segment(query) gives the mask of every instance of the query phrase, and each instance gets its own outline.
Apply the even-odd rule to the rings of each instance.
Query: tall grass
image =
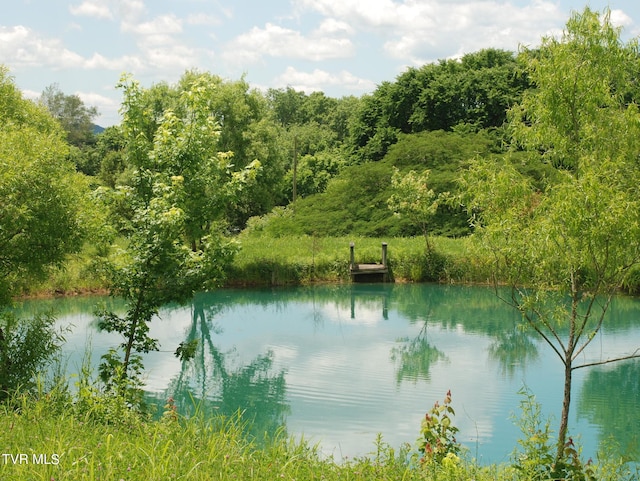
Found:
[[[433,239],[434,252],[427,254],[425,241],[423,237],[401,238],[324,237],[304,236],[266,237],[245,235],[239,237],[241,249],[229,274],[228,283],[235,285],[289,285],[319,282],[345,282],[349,280],[349,246],[352,241],[355,245],[355,259],[357,263],[381,263],[381,244],[385,241],[388,245],[388,261],[394,280],[398,282],[486,282],[489,278],[487,263],[477,258],[470,238],[455,239],[440,237]]]
[[[526,469],[517,465],[500,465],[480,466],[472,460],[448,454],[440,463],[422,463],[408,445],[396,451],[382,440],[381,436],[371,442],[371,454],[353,459],[336,459],[322,455],[317,447],[304,440],[289,437],[283,429],[257,443],[245,435],[247,430],[239,415],[231,418],[215,417],[206,418],[199,414],[186,418],[179,415],[169,399],[159,420],[125,416],[122,420],[101,418],[83,407],[79,408],[77,401],[63,386],[47,393],[41,392],[35,396],[16,394],[7,402],[0,405],[0,428],[1,436],[0,478],[4,481],[116,480],[141,481],[170,480],[253,480],[324,481],[405,480],[457,481],[532,480],[546,479],[536,475],[537,469]],[[591,469],[596,480],[637,480],[638,470],[632,470],[614,457]],[[538,448],[526,452],[530,457],[539,458],[547,452]],[[98,400],[100,404],[114,402],[109,397]]]
[[[259,447],[244,436],[245,430],[238,418],[204,418],[198,415],[188,418],[179,417],[168,402],[161,420],[121,423],[104,423],[78,414],[67,396],[57,400],[46,394],[38,399],[16,396],[11,403],[0,405],[0,424],[2,452],[12,456],[0,457],[0,479],[7,481],[20,480],[139,480],[143,481],[180,479],[187,480],[339,480],[456,480],[460,479],[493,480],[496,473],[503,468],[491,467],[481,468],[473,464],[446,466],[427,472],[417,463],[408,461],[407,451],[396,452],[380,439],[372,441],[372,455],[352,460],[336,460],[322,456],[317,448],[303,440],[295,440],[282,431],[264,441]]]
[[[431,241],[435,251],[427,254],[424,237],[393,237],[389,238],[351,237],[323,237],[302,235],[274,237],[246,234],[242,234],[236,238],[241,247],[227,276],[227,284],[233,286],[263,286],[302,285],[316,283],[340,283],[349,281],[349,244],[355,242],[356,263],[381,263],[381,243],[388,243],[388,260],[393,280],[399,282],[485,283],[490,279],[487,261],[478,256],[471,237],[457,238],[435,237]],[[54,270],[46,282],[31,287],[25,294],[30,295],[45,295],[89,293],[103,293],[107,287],[95,268],[95,253],[89,245],[83,252],[70,257],[65,265]]]

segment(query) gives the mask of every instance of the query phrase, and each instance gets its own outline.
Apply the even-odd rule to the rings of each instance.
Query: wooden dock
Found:
[[[352,241],[350,244],[350,273],[352,282],[388,282],[389,278],[389,270],[387,262],[387,243],[382,243],[382,263],[378,264],[360,264],[355,262],[355,245]]]

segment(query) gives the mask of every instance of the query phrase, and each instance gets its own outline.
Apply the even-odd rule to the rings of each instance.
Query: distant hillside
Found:
[[[93,132],[94,134],[98,134],[102,133],[105,129],[105,128],[95,124],[93,124]]]

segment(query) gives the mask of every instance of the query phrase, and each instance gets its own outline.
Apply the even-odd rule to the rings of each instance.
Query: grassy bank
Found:
[[[470,237],[455,239],[440,237],[432,239],[434,251],[428,255],[425,248],[425,241],[423,237],[401,238],[317,237],[311,236],[258,237],[249,236],[239,236],[241,249],[233,265],[228,282],[233,285],[292,285],[319,282],[345,282],[349,280],[349,244],[354,241],[356,263],[381,263],[381,243],[388,243],[388,261],[393,279],[397,282],[429,282],[486,283],[489,277],[486,264],[474,256]]]
[[[372,455],[356,459],[336,461],[322,457],[316,448],[303,441],[295,441],[282,432],[258,445],[244,436],[242,426],[237,420],[180,418],[168,404],[164,414],[159,421],[147,421],[125,416],[118,422],[104,422],[107,417],[96,419],[95,410],[82,412],[66,401],[44,397],[35,401],[24,398],[12,406],[0,406],[0,429],[3,433],[2,452],[6,454],[0,460],[0,479],[7,481],[38,480],[54,481],[63,480],[217,480],[366,480],[484,480],[505,479],[508,468],[480,467],[458,461],[426,470],[418,465],[407,462],[406,453],[396,453],[381,441],[372,440]]]
[[[489,278],[487,266],[474,252],[471,238],[456,238],[436,237],[431,240],[435,250],[429,256],[426,252],[424,237],[385,238],[293,236],[275,237],[241,235],[236,238],[240,248],[226,280],[228,286],[273,286],[349,282],[349,244],[354,241],[356,263],[381,263],[381,243],[388,243],[388,260],[393,281],[400,282],[486,283]],[[47,280],[42,283],[25,288],[24,295],[34,297],[96,293],[105,293],[106,287],[94,266],[95,252],[89,247],[80,253],[69,257],[64,266],[52,270]]]
[[[370,454],[354,459],[337,459],[324,457],[317,447],[288,436],[283,429],[271,437],[256,441],[247,438],[245,427],[238,419],[192,417],[187,419],[177,414],[170,399],[159,420],[149,420],[129,412],[119,399],[87,389],[76,395],[50,393],[37,396],[15,396],[8,402],[0,405],[0,425],[2,454],[0,458],[0,478],[4,481],[41,480],[45,481],[114,480],[140,481],[161,480],[269,480],[308,481],[405,480],[457,481],[534,480],[549,479],[541,465],[549,451],[542,447],[536,433],[522,446],[530,446],[522,463],[480,466],[471,460],[451,454],[444,455],[439,462],[422,463],[416,451],[409,446],[395,450],[381,439],[372,439]],[[576,477],[571,479],[633,480],[638,474],[613,458],[600,460],[599,465],[589,468],[591,477]]]
[[[424,237],[404,237],[394,238],[291,236],[273,237],[240,234],[236,239],[240,248],[228,274],[226,285],[235,287],[252,286],[275,286],[349,282],[349,244],[354,241],[356,263],[376,263],[381,261],[381,243],[388,243],[388,261],[394,282],[430,282],[476,284],[486,284],[491,280],[490,260],[482,257],[474,246],[473,236],[458,238],[436,237],[431,239],[433,250],[429,255],[426,251]],[[24,289],[25,296],[44,296],[105,293],[107,288],[94,267],[95,256],[91,248],[70,257],[64,266],[54,269],[46,281]],[[623,288],[627,293],[640,294],[640,269],[633,270]]]

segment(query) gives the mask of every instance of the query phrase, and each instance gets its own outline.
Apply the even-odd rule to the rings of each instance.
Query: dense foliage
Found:
[[[462,190],[483,246],[494,258],[495,279],[512,287],[509,302],[521,313],[527,325],[544,339],[561,361],[565,376],[564,394],[555,461],[558,476],[566,463],[567,432],[573,371],[582,367],[580,356],[601,329],[612,296],[622,285],[631,268],[640,262],[640,167],[638,163],[640,116],[637,105],[628,103],[624,95],[626,85],[634,81],[626,65],[638,61],[638,42],[622,43],[619,30],[612,25],[609,12],[602,16],[586,8],[585,13],[573,15],[560,39],[545,38],[539,52],[522,52],[522,59],[537,89],[525,92],[521,103],[510,111],[510,124],[515,148],[539,151],[543,160],[558,171],[538,187],[514,169],[509,161],[501,162],[486,158],[475,161],[467,173]],[[599,364],[638,357],[637,352],[594,363]]]
[[[18,294],[32,283],[47,276],[50,268],[63,264],[68,254],[80,250],[91,225],[88,183],[75,170],[68,158],[69,147],[65,141],[65,133],[43,107],[24,99],[4,67],[0,67],[0,400],[19,387],[29,388],[34,386],[34,373],[53,357],[62,337],[53,329],[54,319],[49,315],[42,315],[29,319],[18,319],[8,310],[12,296]]]

